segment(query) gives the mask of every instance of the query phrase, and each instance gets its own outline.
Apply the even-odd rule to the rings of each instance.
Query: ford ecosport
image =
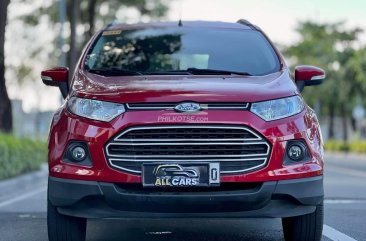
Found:
[[[56,111],[51,126],[49,138],[48,227],[49,240],[85,240],[87,219],[93,218],[208,218],[248,218],[252,217],[281,218],[285,240],[305,241],[321,239],[323,220],[323,146],[318,120],[314,112],[304,101],[300,93],[305,86],[320,84],[325,77],[324,71],[318,68],[304,65],[297,66],[292,74],[282,56],[263,32],[256,26],[245,20],[240,20],[236,23],[188,21],[123,25],[115,24],[109,25],[95,34],[86,46],[70,79],[68,69],[63,67],[54,68],[41,72],[44,84],[59,87],[66,102]]]

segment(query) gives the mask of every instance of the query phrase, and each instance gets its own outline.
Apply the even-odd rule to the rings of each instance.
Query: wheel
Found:
[[[48,210],[47,217],[48,235],[49,241],[85,241],[86,235],[86,226],[87,220],[84,218],[80,218],[62,215],[63,214],[58,213],[57,208],[51,204],[51,203],[48,199],[48,203],[47,212]]]
[[[315,212],[308,214],[294,217],[282,218],[282,222],[284,237],[286,241],[320,241],[322,235],[324,215],[324,209],[323,202],[319,205],[317,205]]]

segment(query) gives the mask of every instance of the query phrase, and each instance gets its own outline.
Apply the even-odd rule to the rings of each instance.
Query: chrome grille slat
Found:
[[[121,162],[128,161],[126,160],[114,159],[110,159],[111,165],[118,168],[119,169],[123,170],[137,174],[141,174],[141,166],[143,162],[148,160],[140,161],[136,162],[135,160],[128,160],[129,162],[135,164],[133,165],[129,164],[121,166],[115,164],[114,162]],[[229,170],[225,171],[221,171],[222,174],[229,174],[233,173],[233,174],[242,172],[246,172],[260,168],[266,165],[266,158],[260,159],[254,158],[256,159],[252,159],[253,161],[257,161],[258,164],[244,169]],[[170,162],[183,161],[181,160],[168,160],[170,161],[166,161],[166,163]],[[190,160],[193,162],[202,162],[202,160]],[[161,163],[161,160],[154,160],[158,163]],[[135,165],[137,162],[140,165]],[[231,163],[234,161],[231,161],[227,163]],[[241,161],[243,160],[239,160],[237,162]],[[245,160],[248,161],[252,161],[250,160]]]
[[[132,143],[141,142],[152,142],[149,144],[156,142],[171,141],[175,141],[184,142],[189,141],[200,142],[198,141],[205,142],[203,141],[209,142],[213,140],[203,139],[193,139],[195,140],[189,139],[140,139],[136,140],[126,139],[119,139],[115,141],[122,142],[134,142]],[[215,141],[245,141],[245,140],[249,141],[258,140],[256,139],[215,139]]]
[[[247,172],[258,169],[265,166],[268,160],[271,148],[267,141],[253,131],[246,127],[236,126],[210,125],[201,126],[199,125],[164,125],[160,126],[154,126],[132,127],[127,129],[120,134],[106,145],[106,154],[110,165],[114,168],[124,171],[136,174],[141,174],[141,165],[145,162],[155,162],[159,163],[164,162],[221,162],[221,174],[231,174]],[[237,138],[223,138],[226,134]],[[150,134],[151,139],[141,138],[139,137],[145,137]],[[182,138],[180,137],[192,135],[192,138]]]
[[[161,103],[157,102],[155,103],[127,103],[126,105],[128,110],[173,110],[175,106],[179,104],[181,102]],[[245,102],[241,103],[241,102],[224,103],[220,102],[221,103],[212,102],[208,102],[206,103],[198,103],[203,110],[207,109],[210,110],[220,109],[236,110],[234,109],[241,110],[247,110],[249,106],[249,103]]]
[[[175,143],[167,142],[163,142],[155,143],[157,142],[153,143],[149,143],[149,145],[241,145],[239,146],[246,145],[247,145],[266,144],[268,143],[262,142],[181,142]],[[128,146],[132,145],[133,146],[146,145],[146,143],[140,143],[136,142],[128,143],[119,143],[115,142],[117,143],[113,143],[113,145],[118,145],[123,146],[127,145]],[[210,140],[205,140],[208,141]]]
[[[256,156],[258,157],[265,156],[265,154],[247,154],[243,155],[220,155],[220,157],[252,157]],[[150,156],[144,155],[133,155],[134,158],[142,158],[146,157],[155,158],[162,158],[165,160],[167,157],[167,155],[148,155]],[[184,157],[195,158],[204,158],[202,157],[212,158],[209,160],[213,161],[215,160],[214,158],[218,156],[216,155],[190,155]],[[129,157],[132,155],[108,155],[111,157]],[[178,158],[182,156],[180,155],[169,155],[169,157],[176,158]]]
[[[264,161],[268,158],[264,157],[261,157],[263,158],[249,158],[241,159],[243,158],[237,159],[215,159],[215,161],[226,162],[239,161],[243,161],[260,160],[264,160]],[[109,160],[113,161],[122,162],[138,162],[134,159],[125,159],[117,158],[119,159],[110,158]],[[162,162],[162,160],[160,159],[139,159],[138,163],[139,162]],[[164,161],[168,162],[172,162],[183,161],[180,159],[164,159]],[[207,161],[206,159],[192,159],[188,161],[196,162],[200,162]]]
[[[230,130],[242,131],[245,129],[247,137],[243,138],[191,138],[193,137],[187,138],[183,138],[179,137],[173,138],[161,138],[159,133],[154,134],[160,137],[158,138],[152,138],[144,139],[146,138],[136,139],[132,136],[131,138],[120,138],[132,131],[137,130],[141,132],[141,130],[161,130],[166,130],[173,129],[168,126],[163,126],[141,127],[133,127],[126,130],[116,137],[114,141],[127,142],[146,142],[167,141],[171,142],[172,141],[189,141],[189,142],[193,141],[197,142],[198,141],[208,141],[206,142],[216,141],[262,141],[262,138],[247,128],[243,127],[232,127],[230,128],[226,126],[219,126],[213,125],[215,126],[189,126],[190,129],[198,129],[205,130],[209,129],[214,130],[223,130],[221,131]],[[179,130],[179,129],[183,131],[187,130],[187,125],[178,125],[173,128]],[[181,132],[180,136],[186,134]],[[198,135],[200,133],[195,133],[194,135]],[[217,135],[221,135],[218,132]]]

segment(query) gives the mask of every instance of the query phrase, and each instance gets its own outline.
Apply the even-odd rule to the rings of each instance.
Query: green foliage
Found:
[[[346,63],[345,70],[345,76],[348,80],[352,80],[353,83],[352,88],[352,92],[360,94],[363,97],[366,92],[366,48],[362,48],[358,50],[353,52],[351,58],[350,56],[350,60]]]
[[[343,22],[328,24],[322,24],[309,21],[304,22],[300,22],[297,31],[301,35],[301,40],[297,43],[287,48],[285,54],[292,59],[292,65],[304,64],[317,66],[322,68],[326,71],[327,77],[323,85],[311,88],[305,88],[303,95],[311,105],[315,105],[316,101],[323,104],[321,112],[325,115],[329,113],[329,105],[335,105],[339,106],[342,104],[349,105],[350,97],[354,97],[358,90],[355,86],[355,78],[347,78],[346,74],[348,71],[349,61],[351,61],[356,51],[353,47],[358,40],[358,36],[362,31],[358,28],[346,30]],[[350,115],[350,109],[345,113],[341,110],[337,110],[339,114],[343,114]]]
[[[326,151],[336,151],[347,152],[362,153],[366,153],[366,141],[354,141],[346,142],[338,140],[330,140],[325,143],[324,147]]]
[[[349,144],[346,142],[338,140],[330,140],[325,143],[324,147],[326,151],[339,151],[348,152],[349,150]]]
[[[47,147],[46,143],[25,138],[17,138],[11,135],[5,134],[0,133],[0,180],[21,174],[39,169],[42,163],[46,162],[47,158]]]
[[[347,126],[347,123],[352,116],[352,110],[356,100],[356,96],[362,96],[366,91],[366,77],[365,73],[366,63],[366,50],[363,48],[359,48],[359,36],[362,30],[358,28],[349,29],[345,27],[344,22],[322,24],[310,21],[299,22],[297,30],[300,36],[300,41],[289,47],[284,51],[293,66],[302,64],[313,65],[323,68],[326,72],[326,79],[323,84],[319,86],[306,88],[302,94],[310,106],[319,106],[320,115],[329,116],[329,138],[334,138],[334,116],[342,116],[343,126]],[[345,142],[348,137],[348,133],[347,128],[342,128],[342,135]]]

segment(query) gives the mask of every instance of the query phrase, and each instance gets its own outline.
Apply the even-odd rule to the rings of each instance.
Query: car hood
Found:
[[[105,77],[89,73],[82,70],[75,74],[72,89],[72,95],[76,95],[80,97],[123,103],[154,102],[180,102],[185,101],[208,102],[251,102],[279,98],[296,94],[297,90],[296,86],[290,77],[288,70],[285,70],[265,76],[245,76],[181,75],[137,76],[131,76]]]

